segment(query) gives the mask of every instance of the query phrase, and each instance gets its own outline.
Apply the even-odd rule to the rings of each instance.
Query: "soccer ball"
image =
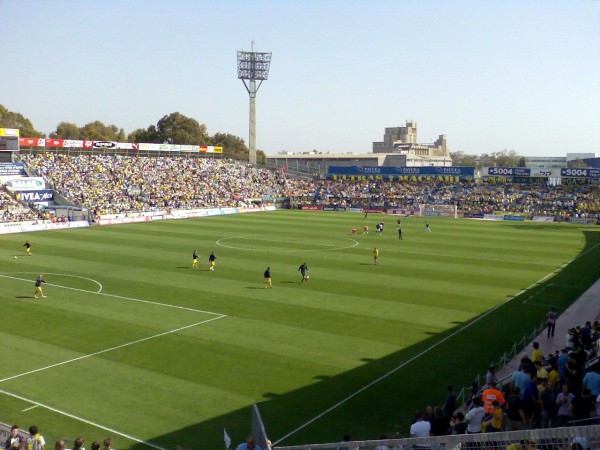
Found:
[[[15,256],[14,255],[14,259],[17,259],[19,257]]]
[[[305,278],[306,279],[307,279],[308,281],[309,277],[307,274]]]

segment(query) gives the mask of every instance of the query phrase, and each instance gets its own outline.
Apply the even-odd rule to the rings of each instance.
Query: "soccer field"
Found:
[[[86,445],[112,435],[115,448],[171,448],[178,443],[190,449],[222,448],[224,426],[237,445],[250,430],[250,405],[258,403],[271,441],[287,436],[280,445],[340,440],[345,433],[356,439],[371,438],[400,429],[406,433],[413,409],[443,402],[446,384],[465,385],[543,320],[550,306],[561,312],[598,278],[600,263],[600,228],[573,225],[430,219],[431,233],[424,233],[425,218],[402,219],[404,240],[398,241],[395,218],[375,215],[328,212],[279,211],[262,213],[0,236],[0,313],[3,363],[0,367],[0,421],[38,426],[51,446],[56,438],[86,437]],[[38,273],[44,273],[46,299],[33,299],[33,283]],[[270,266],[274,289],[264,289],[263,271]],[[306,261],[311,279],[301,285],[299,267]],[[209,271],[208,256],[213,249],[217,256],[215,272]],[[372,233],[350,235],[352,226],[360,230],[368,222]],[[193,249],[200,253],[198,269],[190,268]],[[382,237],[375,233],[376,221],[387,221]],[[33,257],[26,257],[22,243],[31,241]],[[380,249],[380,265],[373,265],[373,247]]]

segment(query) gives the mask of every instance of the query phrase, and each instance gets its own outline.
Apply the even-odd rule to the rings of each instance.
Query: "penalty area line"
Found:
[[[217,316],[224,316],[223,314],[210,311],[202,310],[181,306],[157,302],[134,298],[122,296],[114,294],[110,294],[103,292],[96,292],[88,290],[66,286],[48,283],[45,283],[49,286],[57,287],[63,289],[71,290],[81,292],[109,297],[148,304],[184,310],[201,313],[209,314]],[[34,282],[32,280],[9,276],[8,275],[0,274],[1,277],[32,283]]]
[[[34,405],[31,409],[34,407],[41,407],[53,412],[70,418],[86,424],[120,436],[126,438],[135,442],[140,443],[158,450],[165,450],[164,448],[143,440],[97,423],[72,414],[22,396],[0,389],[0,393],[5,395]],[[22,411],[28,410],[26,409]]]

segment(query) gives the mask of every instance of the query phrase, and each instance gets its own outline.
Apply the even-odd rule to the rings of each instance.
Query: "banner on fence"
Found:
[[[16,194],[16,198],[21,201],[28,203],[43,203],[48,204],[48,202],[53,200],[54,196],[54,190],[41,189],[43,190],[28,190],[18,191]]]
[[[0,163],[0,176],[22,175],[26,175],[25,174],[24,164],[20,162],[9,162],[7,163]]]

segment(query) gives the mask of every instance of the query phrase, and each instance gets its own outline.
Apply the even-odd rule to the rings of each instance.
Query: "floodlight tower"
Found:
[[[247,52],[242,50],[237,52],[238,72],[238,78],[242,80],[250,98],[249,125],[249,162],[255,165],[257,161],[256,154],[256,94],[263,81],[268,79],[268,75],[269,71],[272,53],[258,52],[254,52],[254,42],[252,42],[251,51]],[[258,87],[255,81],[259,81]]]

